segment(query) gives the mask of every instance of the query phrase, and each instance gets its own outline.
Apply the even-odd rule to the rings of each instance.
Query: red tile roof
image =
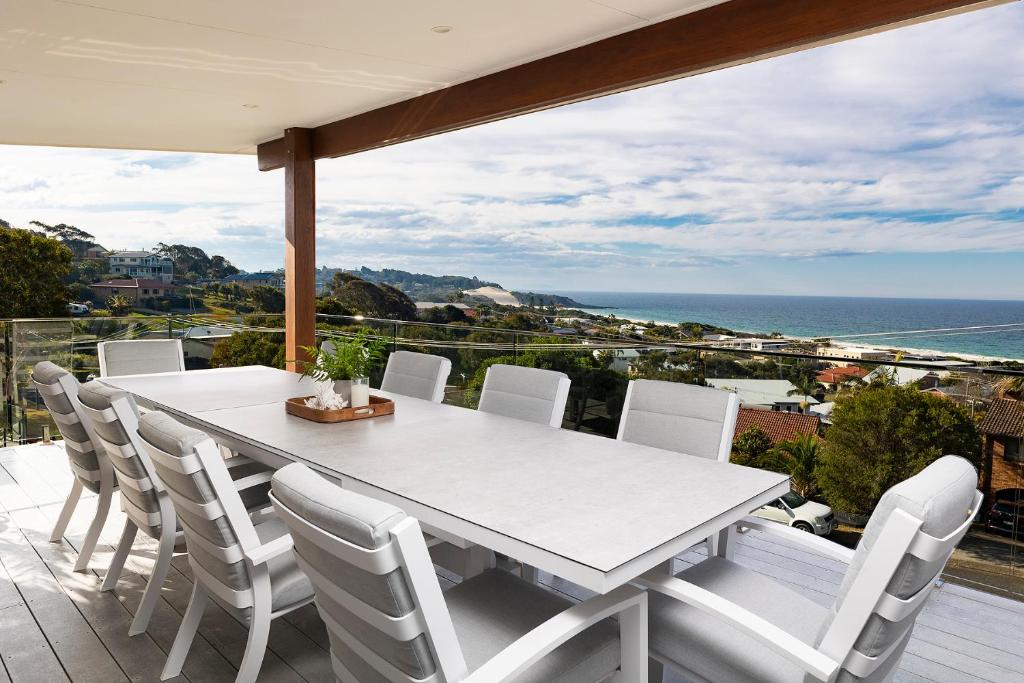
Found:
[[[798,436],[807,434],[814,435],[818,434],[820,420],[817,415],[748,408],[740,407],[735,432],[736,437],[740,436],[752,427],[757,426],[776,444],[785,441],[792,440]]]
[[[1024,437],[1024,402],[1006,398],[1001,398],[993,401],[987,413],[979,426],[979,431],[984,434],[999,436]]]
[[[848,367],[830,368],[819,372],[816,377],[816,381],[823,384],[838,384],[853,378],[862,378],[869,374],[869,370],[855,366],[846,366]]]

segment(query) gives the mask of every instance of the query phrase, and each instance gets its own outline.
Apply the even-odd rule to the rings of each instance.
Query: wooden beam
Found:
[[[300,347],[315,345],[315,164],[311,148],[312,134],[309,129],[292,128],[285,131],[285,218],[286,245],[285,262],[285,288],[286,368],[296,372],[298,360],[309,360]]]
[[[463,83],[331,123],[313,129],[312,154],[314,159],[342,156],[616,92],[739,64],[937,17],[1010,1],[1006,0],[732,0],[719,5],[648,26]],[[258,145],[259,170],[282,168],[287,158],[284,138]]]

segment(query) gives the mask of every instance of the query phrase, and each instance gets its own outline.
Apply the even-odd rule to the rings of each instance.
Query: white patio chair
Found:
[[[395,351],[389,355],[380,390],[439,403],[443,401],[445,387],[452,365],[449,359],[435,355],[405,351]]]
[[[250,478],[256,483],[266,482],[268,473],[262,472],[234,482],[217,446],[205,433],[182,425],[162,412],[154,411],[140,417],[138,431],[142,444],[173,502],[186,538],[189,561],[195,581],[190,601],[161,675],[162,679],[173,678],[180,672],[210,597],[250,629],[236,681],[256,681],[266,650],[271,620],[308,604],[313,598],[312,585],[295,563],[291,539],[282,521],[267,515],[255,519],[250,518],[238,490],[248,488]]]
[[[296,559],[313,582],[318,610],[327,626],[335,675],[343,682],[371,683],[409,681],[499,683],[503,681],[584,682],[609,680],[636,683],[646,681],[646,594],[628,585],[578,604],[496,569],[465,581],[442,594],[418,522],[394,506],[339,488],[301,464],[290,464],[274,475],[271,497],[278,515],[284,519],[294,539]],[[618,615],[617,625],[609,616]]]
[[[750,516],[736,525],[753,528],[849,564],[834,604],[830,610],[790,588],[722,557],[714,557],[671,577],[656,570],[644,575],[637,583],[650,590],[650,656],[656,661],[672,667],[695,680],[769,683],[819,681],[882,681],[890,679],[910,638],[913,627],[947,561],[978,511],[982,497],[977,490],[977,472],[965,459],[946,455],[918,474],[887,490],[873,513],[856,552],[807,533]]]
[[[555,427],[561,426],[570,386],[570,379],[562,372],[528,367],[496,364],[488,368],[483,385],[478,410]]]
[[[731,452],[739,406],[738,394],[713,388],[675,382],[640,379],[629,381],[617,436],[618,440],[687,454],[727,462]]]
[[[160,340],[126,340],[101,342],[97,345],[101,377],[174,372],[185,371],[182,343],[180,339],[162,339]]]
[[[141,601],[129,630],[131,636],[146,630],[168,572],[173,552],[185,552],[185,538],[178,526],[174,506],[137,434],[139,411],[133,399],[124,391],[93,381],[81,386],[79,392],[82,412],[113,467],[119,487],[121,508],[127,517],[121,537],[102,585],[102,590],[109,591],[115,588],[139,530],[160,543],[157,557]],[[272,471],[244,457],[234,457],[226,462],[233,480],[243,481],[248,487],[242,495],[248,511],[252,511],[269,506],[267,495]],[[262,472],[264,477],[250,476]]]
[[[71,490],[50,536],[50,543],[60,542],[85,488],[97,494],[97,508],[81,547],[74,571],[86,570],[109,512],[112,495],[117,486],[112,466],[91,428],[91,424],[84,418],[78,396],[80,386],[78,380],[66,370],[48,361],[43,361],[33,367],[32,380],[61,434],[74,480]]]

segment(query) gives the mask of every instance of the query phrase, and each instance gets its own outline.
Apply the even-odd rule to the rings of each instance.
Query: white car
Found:
[[[830,534],[835,525],[833,511],[829,506],[807,500],[797,492],[789,492],[780,498],[764,506],[753,512],[754,516],[786,524],[794,528],[824,536]]]

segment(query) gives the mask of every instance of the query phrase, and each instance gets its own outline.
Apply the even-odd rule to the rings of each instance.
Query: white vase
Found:
[[[365,406],[369,404],[369,377],[359,377],[348,380],[335,380],[334,385],[334,391],[348,401],[350,407],[356,408]]]

